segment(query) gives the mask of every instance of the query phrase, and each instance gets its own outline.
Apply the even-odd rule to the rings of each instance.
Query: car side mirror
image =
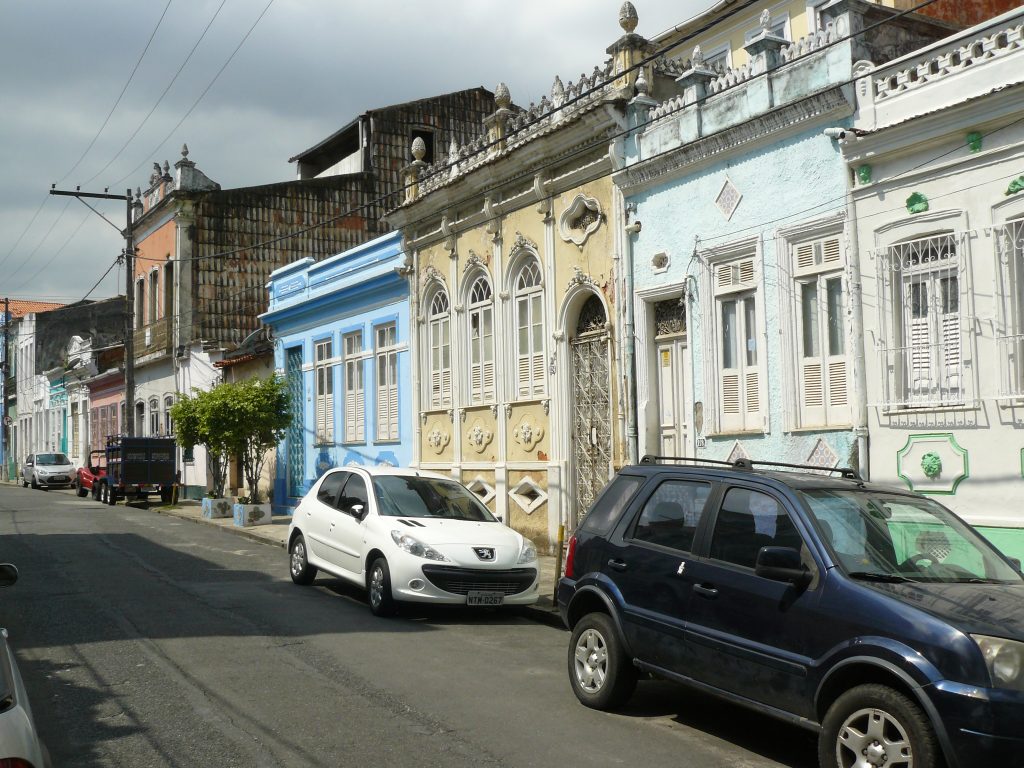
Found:
[[[19,572],[15,565],[8,563],[0,564],[0,587],[6,587],[15,584],[18,579]]]
[[[806,584],[811,580],[811,573],[802,562],[800,553],[797,549],[789,547],[767,546],[761,548],[756,559],[755,573],[759,576],[776,581],[789,582],[799,586]]]
[[[504,519],[502,515],[495,515],[496,520],[500,523],[504,523]]]
[[[365,515],[365,507],[363,504],[357,503],[349,506],[349,512],[355,517],[361,521]]]
[[[1022,569],[1022,562],[1019,558],[1011,557],[1007,558],[1013,567],[1020,573]]]

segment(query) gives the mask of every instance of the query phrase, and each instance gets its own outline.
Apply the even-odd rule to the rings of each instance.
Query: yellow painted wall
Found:
[[[544,502],[530,513],[526,513],[519,505],[510,499],[508,506],[509,512],[508,525],[533,541],[545,552],[550,545],[548,529],[548,503]],[[523,477],[529,476],[536,485],[547,492],[547,473],[543,471],[510,471],[508,476],[509,488],[515,487]]]

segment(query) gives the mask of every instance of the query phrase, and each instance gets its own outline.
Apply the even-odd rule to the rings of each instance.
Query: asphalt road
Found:
[[[812,734],[663,682],[643,682],[627,710],[612,715],[588,710],[577,703],[565,678],[567,633],[512,613],[422,608],[389,620],[372,617],[359,591],[322,576],[312,587],[300,588],[289,582],[285,551],[220,530],[121,504],[113,508],[77,498],[70,491],[35,491],[4,485],[0,489],[0,561],[15,562],[21,574],[18,584],[0,593],[0,625],[7,627],[28,688],[37,724],[56,767],[316,766],[704,766],[810,768],[816,764]]]

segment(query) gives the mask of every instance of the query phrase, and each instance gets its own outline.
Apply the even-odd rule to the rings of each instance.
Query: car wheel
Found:
[[[389,567],[385,558],[379,557],[372,563],[367,583],[367,589],[370,608],[373,614],[377,616],[390,616],[394,614],[396,609],[396,604],[392,593]]]
[[[871,765],[902,766],[908,768],[934,768],[938,763],[938,752],[935,735],[924,712],[906,696],[884,685],[866,684],[851,689],[838,698],[829,709],[823,721],[818,744],[819,760],[821,768],[843,768],[854,765]]]
[[[24,488],[27,488],[29,485],[28,481],[23,476],[22,480],[22,484]]]
[[[634,691],[638,677],[636,669],[626,654],[610,616],[604,613],[592,613],[583,617],[574,627],[569,645],[568,666],[570,681],[574,692],[580,702],[589,707],[600,710],[611,710],[622,706]]]
[[[82,485],[81,481],[77,481],[75,484],[77,496],[83,498],[88,494],[88,490]]]
[[[308,585],[313,582],[317,574],[317,569],[308,563],[307,555],[304,538],[301,534],[297,534],[290,545],[290,574],[294,583],[301,585]]]
[[[106,494],[106,503],[111,506],[116,505],[117,499],[117,492],[115,488],[108,484],[105,486]]]
[[[31,479],[31,487],[34,489],[38,489],[39,487],[38,483],[37,483],[35,475],[34,476],[34,472]]]

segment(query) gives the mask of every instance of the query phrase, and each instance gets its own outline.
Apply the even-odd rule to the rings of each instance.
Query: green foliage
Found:
[[[223,383],[205,391],[194,389],[193,394],[183,396],[172,408],[178,443],[187,449],[202,443],[206,448],[215,497],[223,496],[230,456],[239,456],[252,504],[260,502],[258,483],[267,451],[282,439],[290,422],[289,396],[285,381],[276,374],[266,379],[252,379],[235,383]]]

